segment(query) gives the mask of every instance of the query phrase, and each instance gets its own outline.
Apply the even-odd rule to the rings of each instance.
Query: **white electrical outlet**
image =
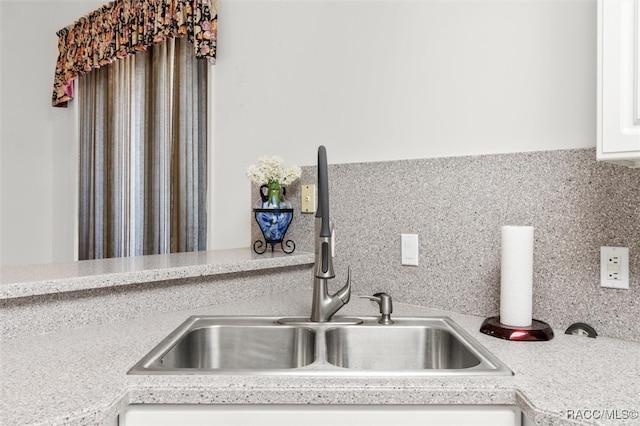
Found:
[[[402,243],[401,250],[401,258],[402,265],[418,266],[419,247],[417,234],[401,234],[401,239]]]
[[[629,289],[629,249],[625,247],[603,247],[601,249],[601,259],[600,263],[601,269],[601,287],[624,289]]]

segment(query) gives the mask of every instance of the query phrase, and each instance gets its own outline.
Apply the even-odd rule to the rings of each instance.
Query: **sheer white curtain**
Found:
[[[202,250],[206,250],[207,90],[207,61],[195,58],[194,49],[184,37],[151,46],[148,50],[114,62],[79,78],[80,152],[79,259],[88,259]]]

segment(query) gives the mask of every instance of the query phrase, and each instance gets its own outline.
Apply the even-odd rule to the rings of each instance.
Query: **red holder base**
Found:
[[[531,326],[525,327],[518,327],[506,325],[499,322],[499,316],[494,316],[486,319],[481,325],[480,332],[498,338],[514,341],[550,341],[554,336],[553,329],[545,322],[533,319]]]

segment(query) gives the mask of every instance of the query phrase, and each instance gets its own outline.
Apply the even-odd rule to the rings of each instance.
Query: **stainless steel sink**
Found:
[[[171,372],[192,373],[223,371],[231,371],[276,370],[300,368],[313,362],[315,355],[315,331],[305,327],[280,325],[270,318],[250,317],[191,317],[165,339],[134,367],[130,373],[149,372],[155,371],[165,373]]]
[[[352,325],[352,321],[340,322],[339,316],[335,322],[314,323],[301,319],[287,319],[287,324],[279,324],[279,317],[231,317],[204,316],[190,318],[166,338],[130,370],[128,374],[228,374],[333,375],[512,375],[511,371],[485,348],[448,317],[394,317],[395,324],[380,325],[375,317],[361,318],[362,324]]]
[[[501,363],[467,334],[447,318],[396,318],[394,325],[378,325],[346,326],[327,330],[325,339],[327,360],[331,365],[351,369],[391,371],[401,371],[430,370],[448,370],[452,372],[489,371],[495,368],[500,369]]]
[[[314,359],[314,331],[305,328],[293,327],[259,326],[239,326],[211,325],[189,331],[159,360],[163,365],[172,368],[213,369],[274,369],[297,368],[310,364]]]

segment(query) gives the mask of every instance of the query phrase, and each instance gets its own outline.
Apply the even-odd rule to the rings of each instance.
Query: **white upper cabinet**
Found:
[[[597,138],[598,160],[608,161],[632,167],[640,167],[640,0],[598,0],[598,115]]]

